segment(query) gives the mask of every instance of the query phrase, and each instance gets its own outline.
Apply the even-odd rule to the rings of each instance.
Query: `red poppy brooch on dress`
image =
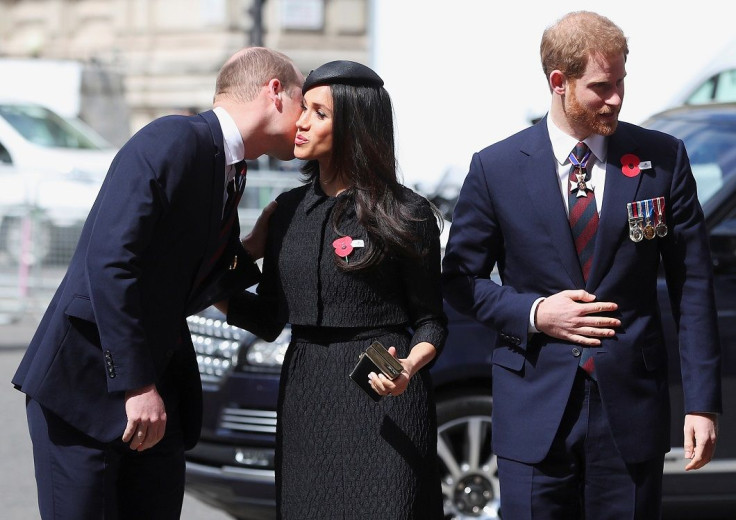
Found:
[[[622,173],[628,177],[636,177],[642,170],[651,168],[651,161],[641,161],[637,155],[633,154],[626,154],[621,157]]]
[[[334,240],[332,244],[335,250],[335,253],[341,258],[348,262],[348,256],[353,252],[354,248],[364,247],[364,240],[354,240],[351,236],[346,236]]]

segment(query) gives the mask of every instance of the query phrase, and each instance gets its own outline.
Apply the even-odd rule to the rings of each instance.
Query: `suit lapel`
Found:
[[[219,121],[213,111],[208,111],[196,116],[204,118],[210,129],[213,148],[212,167],[211,172],[201,172],[206,175],[211,175],[212,181],[210,212],[208,224],[208,237],[204,253],[197,274],[194,278],[195,282],[202,279],[206,276],[208,268],[208,259],[212,257],[219,246],[219,233],[222,222],[222,216],[225,180],[225,158],[223,136]]]
[[[605,187],[595,245],[593,261],[587,287],[592,288],[597,287],[603,277],[609,270],[616,251],[622,242],[628,239],[628,224],[627,203],[636,200],[636,195],[641,179],[641,174],[634,177],[629,177],[623,174],[620,160],[623,155],[631,153],[638,154],[638,145],[620,125],[618,130],[610,137],[608,145],[605,183]]]
[[[556,245],[555,251],[569,276],[574,287],[584,287],[584,281],[560,189],[554,157],[547,129],[546,117],[530,129],[530,138],[520,152],[528,157],[527,161],[521,163],[521,170],[520,174],[533,203],[532,209],[519,211],[535,211],[537,215],[537,221],[543,223],[544,230],[553,240]]]

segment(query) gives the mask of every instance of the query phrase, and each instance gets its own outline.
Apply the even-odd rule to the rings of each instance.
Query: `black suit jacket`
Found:
[[[116,156],[87,219],[68,271],[50,304],[12,381],[16,387],[76,428],[98,440],[108,442],[121,437],[125,427],[124,392],[156,382],[170,416],[181,417],[181,423],[168,426],[183,429],[186,445],[191,447],[198,438],[201,422],[201,386],[196,360],[185,318],[193,300],[203,289],[194,285],[194,281],[206,277],[207,261],[222,245],[221,230],[225,167],[222,131],[214,112],[210,111],[193,117],[168,116],[150,123],[131,138]],[[228,238],[230,251],[243,254],[237,221]],[[260,271],[250,263],[250,284],[256,282]]]

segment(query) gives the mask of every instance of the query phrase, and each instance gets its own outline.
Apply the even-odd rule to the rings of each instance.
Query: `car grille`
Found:
[[[220,417],[220,428],[249,433],[265,433],[276,434],[276,429],[277,415],[276,411],[233,408],[224,408]]]
[[[196,315],[187,317],[187,321],[196,355],[202,381],[209,383],[220,383],[233,369],[237,362],[241,342],[248,333],[241,329],[230,325],[224,320],[202,315]]]

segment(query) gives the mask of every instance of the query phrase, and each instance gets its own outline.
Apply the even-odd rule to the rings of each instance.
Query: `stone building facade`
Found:
[[[31,57],[80,60],[120,74],[130,114],[130,133],[156,117],[193,108],[200,111],[211,105],[217,71],[228,56],[245,45],[260,44],[279,50],[292,57],[305,73],[325,62],[335,59],[349,59],[369,63],[371,0],[0,0],[0,57]]]

